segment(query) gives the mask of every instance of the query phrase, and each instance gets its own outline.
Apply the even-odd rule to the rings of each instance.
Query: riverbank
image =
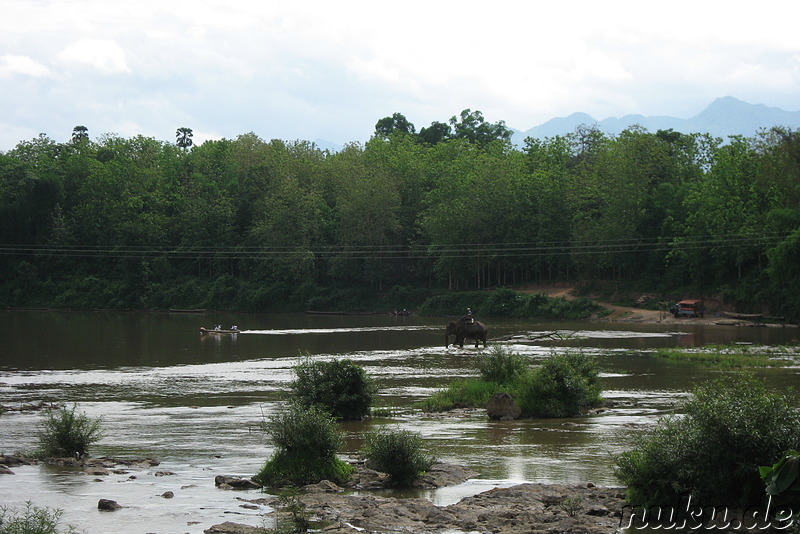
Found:
[[[601,301],[597,295],[588,296],[609,313],[594,316],[592,320],[601,321],[631,323],[670,324],[718,325],[752,327],[786,327],[797,328],[797,324],[781,322],[768,322],[752,318],[726,316],[733,310],[725,310],[719,302],[707,302],[707,313],[702,317],[675,317],[666,310],[650,309],[640,306],[623,306]],[[563,298],[567,300],[574,300],[577,289],[571,285],[549,286],[539,286],[529,285],[515,290],[522,293],[542,293],[551,298]],[[652,296],[643,293],[636,298],[643,303],[654,300]]]

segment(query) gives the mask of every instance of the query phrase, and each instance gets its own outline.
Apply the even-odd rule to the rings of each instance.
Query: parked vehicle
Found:
[[[686,299],[680,301],[671,307],[670,311],[675,318],[684,317],[704,317],[704,304],[702,300],[692,299]]]

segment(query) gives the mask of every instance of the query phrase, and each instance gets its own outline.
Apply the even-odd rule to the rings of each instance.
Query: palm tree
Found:
[[[78,125],[73,128],[72,139],[73,143],[77,143],[82,142],[88,140],[88,128],[82,125]]]
[[[193,133],[191,129],[185,127],[181,127],[176,130],[176,144],[181,148],[185,150],[192,146],[193,142],[192,139]]]

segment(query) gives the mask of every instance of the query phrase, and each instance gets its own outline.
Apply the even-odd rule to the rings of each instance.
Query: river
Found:
[[[131,469],[95,478],[68,467],[24,466],[13,468],[15,475],[0,475],[0,503],[16,507],[26,503],[64,509],[63,522],[90,534],[108,532],[198,533],[224,520],[269,527],[268,506],[245,507],[241,498],[256,499],[260,493],[217,490],[213,478],[219,474],[249,476],[257,472],[272,452],[259,424],[280,409],[294,375],[291,368],[304,358],[349,358],[361,365],[380,387],[377,407],[389,409],[391,416],[342,424],[346,437],[345,455],[358,452],[364,432],[379,424],[420,432],[427,448],[441,460],[468,465],[481,475],[459,486],[415,493],[443,506],[486,489],[522,482],[586,482],[615,486],[611,457],[632,447],[637,429],[677,410],[693,387],[723,371],[661,361],[648,354],[653,348],[728,343],[760,345],[798,344],[796,328],[751,328],[685,323],[674,325],[592,322],[550,322],[485,318],[491,335],[516,352],[541,360],[556,351],[579,350],[596,356],[609,409],[595,415],[567,420],[489,421],[484,414],[472,412],[442,415],[422,413],[414,404],[456,378],[474,375],[475,348],[444,347],[444,318],[408,316],[208,313],[204,314],[2,311],[0,315],[0,405],[13,408],[29,403],[76,403],[79,411],[102,420],[104,437],[90,449],[92,456],[157,458],[161,465],[150,469]],[[0,453],[9,454],[34,450],[42,412],[13,410],[0,414]],[[783,388],[797,383],[799,368],[758,370],[771,384]],[[199,336],[199,326],[236,325],[245,332],[231,336]],[[98,499],[113,499],[125,507],[111,514],[97,511]],[[529,340],[543,333],[560,333],[552,339]],[[175,498],[161,497],[170,490]]]

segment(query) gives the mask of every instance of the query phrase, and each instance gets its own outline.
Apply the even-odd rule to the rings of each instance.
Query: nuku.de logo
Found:
[[[620,523],[621,528],[634,530],[639,529],[657,528],[663,530],[697,530],[746,531],[771,529],[782,530],[790,528],[794,523],[794,510],[785,506],[775,506],[772,496],[768,495],[759,505],[741,509],[731,509],[725,506],[703,506],[692,503],[692,496],[683,497],[679,506],[655,506],[648,508],[638,508],[627,506],[623,508]]]

